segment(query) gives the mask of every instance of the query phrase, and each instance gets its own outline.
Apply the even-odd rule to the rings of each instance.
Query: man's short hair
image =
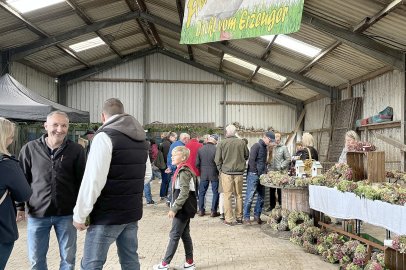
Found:
[[[103,113],[104,113],[109,116],[113,116],[119,114],[123,114],[124,112],[124,107],[122,103],[119,99],[115,98],[110,98],[105,101],[103,107]]]
[[[69,123],[69,118],[67,114],[64,112],[57,110],[58,111],[53,111],[48,114],[47,117],[47,122],[48,120],[48,119],[52,117],[54,115],[60,115],[65,117],[68,121]]]
[[[234,136],[236,133],[236,128],[235,126],[231,124],[232,125],[228,125],[226,128],[226,132],[227,136]]]
[[[179,136],[179,140],[181,140],[181,141],[185,138],[190,138],[190,135],[187,133],[181,133]]]

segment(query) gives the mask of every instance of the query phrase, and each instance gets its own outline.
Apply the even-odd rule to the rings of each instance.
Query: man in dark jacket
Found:
[[[217,211],[219,201],[218,184],[219,184],[218,173],[217,167],[214,161],[216,150],[216,146],[218,138],[218,135],[214,134],[208,137],[207,142],[204,146],[199,149],[196,159],[196,167],[200,172],[199,195],[199,211],[198,216],[205,216],[205,196],[210,183],[211,183],[213,196],[212,200],[211,213],[211,217],[216,217],[220,215]]]
[[[260,217],[264,203],[265,189],[259,182],[259,176],[266,173],[267,146],[275,143],[275,134],[271,131],[267,131],[264,135],[262,139],[261,139],[251,147],[248,166],[247,181],[247,187],[245,199],[244,204],[244,224],[249,225],[251,224],[250,217],[251,204],[256,193],[258,194],[256,204],[254,210],[254,221],[261,225],[262,221]]]
[[[28,222],[27,226],[28,240],[28,255],[32,269],[47,269],[46,260],[49,243],[50,228],[54,227],[59,246],[61,260],[59,269],[74,269],[75,263],[77,233],[72,223],[72,215],[85,167],[85,153],[82,146],[66,138],[69,124],[68,116],[64,112],[54,111],[48,115],[44,126],[47,133],[39,139],[29,142],[22,147],[19,157],[21,167],[33,191],[32,195],[28,203]],[[18,204],[17,219],[25,219],[24,204]]]
[[[103,124],[95,135],[81,186],[74,210],[73,223],[78,230],[84,230],[88,228],[85,224],[88,215],[90,225],[86,235],[83,257],[81,264],[81,269],[102,269],[107,257],[108,249],[112,243],[116,242],[119,259],[122,269],[140,269],[137,251],[138,243],[137,239],[138,221],[142,216],[144,180],[149,147],[144,130],[141,125],[134,117],[124,113],[123,105],[119,99],[111,98],[104,102],[102,117]]]

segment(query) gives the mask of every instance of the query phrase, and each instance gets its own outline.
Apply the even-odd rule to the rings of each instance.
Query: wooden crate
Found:
[[[381,151],[377,151],[373,152],[368,152],[367,155],[367,177],[370,182],[385,182],[386,180],[385,163],[385,152]]]
[[[392,270],[406,270],[406,255],[402,254],[395,250],[389,247],[386,247],[384,252],[385,260],[385,268]]]
[[[371,182],[386,182],[385,163],[385,153],[381,151],[375,151],[371,152],[347,152],[347,163],[353,171],[353,180],[356,181],[367,179]]]
[[[302,211],[310,214],[309,197],[309,193],[308,188],[301,188],[293,189],[283,188],[282,191],[282,207],[283,209],[287,209],[290,211],[296,210],[297,211]]]
[[[362,152],[348,152],[347,155],[347,163],[352,170],[353,172],[353,179],[354,181],[358,181],[366,179],[367,176],[366,171],[366,165],[364,161],[366,155]]]

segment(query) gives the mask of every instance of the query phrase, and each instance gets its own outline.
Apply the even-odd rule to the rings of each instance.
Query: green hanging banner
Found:
[[[304,3],[304,0],[186,0],[185,9],[180,44],[197,44],[225,40],[257,37],[267,35],[286,34],[295,32],[299,30],[301,22]]]

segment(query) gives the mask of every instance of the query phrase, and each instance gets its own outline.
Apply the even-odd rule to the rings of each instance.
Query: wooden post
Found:
[[[401,98],[401,142],[406,145],[406,128],[405,124],[406,118],[406,92],[405,94],[406,88],[406,68],[404,68],[401,72],[400,84]],[[406,166],[406,152],[401,152],[401,170],[405,172]],[[406,53],[404,53],[403,56],[403,62],[406,67]]]

